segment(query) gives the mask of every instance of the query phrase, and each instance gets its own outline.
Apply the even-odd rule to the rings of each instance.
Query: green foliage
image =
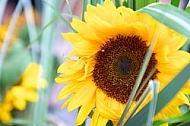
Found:
[[[137,10],[143,7],[145,7],[145,6],[158,1],[159,0],[135,0],[135,10]]]
[[[160,120],[154,122],[153,126],[160,126],[162,124],[167,123],[171,126],[177,126],[175,125],[183,126],[185,126],[181,124],[190,123],[190,111],[186,113],[181,116],[177,117],[170,117]]]
[[[5,58],[4,63],[2,69],[2,76],[0,81],[1,85],[2,85],[1,90],[3,89],[5,90],[8,86],[12,86],[13,84],[17,84],[19,81],[22,75],[22,74],[27,66],[32,60],[31,55],[28,49],[27,51],[26,49],[22,43],[22,41],[17,41],[10,49],[7,54]]]
[[[186,43],[181,49],[187,51],[190,45],[190,19],[190,14],[171,5],[164,4],[158,3],[156,4],[152,4],[143,8],[138,10],[139,12],[146,13],[150,15],[157,20],[162,23],[179,33],[183,35],[188,39]]]
[[[107,126],[114,126],[112,122],[112,121],[109,120],[106,125]]]
[[[174,79],[169,82],[165,88],[158,94],[157,104],[156,106],[155,115],[172,99],[176,94],[185,84],[189,78],[190,76],[190,64],[188,64]],[[127,121],[125,124],[125,126],[129,126],[134,125],[140,126],[145,125],[148,117],[148,113],[150,102],[142,109],[142,110],[135,115],[132,119]]]
[[[171,0],[171,4],[177,7],[179,6],[180,0]]]
[[[185,11],[190,14],[190,6],[189,6],[187,7],[186,7]]]

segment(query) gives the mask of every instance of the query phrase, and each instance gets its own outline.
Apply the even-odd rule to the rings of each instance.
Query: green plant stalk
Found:
[[[3,43],[2,47],[0,51],[0,81],[1,79],[2,70],[5,54],[6,56],[6,53],[9,43],[11,36],[13,32],[16,21],[21,12],[22,8],[22,3],[23,2],[19,1],[14,11],[11,19],[10,24],[7,30]],[[0,93],[2,93],[4,92],[0,90],[1,91]],[[0,98],[1,101],[3,99],[1,98]],[[0,95],[0,96],[4,96],[2,95]],[[1,88],[1,84],[0,86]]]
[[[156,42],[158,35],[158,31],[155,31],[157,32],[153,34],[155,34],[153,39],[151,43],[151,45],[148,50],[145,56],[145,59],[142,65],[142,67],[139,74],[134,86],[129,98],[129,99],[125,108],[120,119],[118,123],[119,126],[121,126],[122,123],[125,116],[129,109],[133,99],[134,99],[134,97],[141,82],[147,67],[150,59],[152,55],[152,51],[156,43]]]
[[[115,2],[115,6],[117,7],[122,6],[120,4],[120,0],[114,0]]]
[[[148,116],[146,124],[148,126],[152,126],[154,116],[157,103],[158,92],[159,82],[155,80],[152,81],[152,80],[148,83],[150,83],[150,87],[152,92],[152,99],[150,103],[149,109]]]
[[[70,4],[68,0],[66,0],[66,1],[69,11],[70,14],[73,14],[71,8]]]
[[[96,6],[97,2],[97,0],[91,0],[91,5]]]
[[[43,73],[42,78],[46,79],[48,83],[48,87],[50,87],[49,85],[52,79],[51,73],[50,72],[53,66],[52,65],[53,58],[52,51],[52,42],[55,25],[55,23],[51,23],[42,34],[41,43],[41,58],[40,63],[42,67],[43,71]],[[47,99],[49,88],[45,88],[47,89],[38,89],[39,99],[37,103],[35,103],[34,110],[34,115],[33,122],[35,122],[35,124],[32,125],[35,126],[36,126],[36,124],[40,126],[46,124],[46,117],[48,106],[48,99]],[[54,18],[54,13],[49,5],[45,4],[48,2],[44,2],[46,3],[43,3],[43,7],[44,7],[42,12],[42,27],[46,26],[46,24]],[[58,0],[57,2],[53,1],[49,1],[49,2],[53,7],[58,8]]]
[[[8,0],[1,0],[0,3],[0,26],[1,26],[3,19],[4,12],[6,7],[7,3]]]
[[[82,18],[82,21],[86,20],[84,18],[84,14],[87,8],[87,6],[90,2],[88,0],[84,0],[83,3]]]
[[[155,111],[155,115],[172,99],[181,88],[185,85],[188,80],[190,76],[190,72],[189,74],[190,68],[190,63],[188,64],[187,64],[175,78],[169,82],[163,90],[159,92],[158,96],[156,109]],[[140,111],[131,119],[126,122],[127,125],[131,125],[134,124],[140,126],[146,123],[147,117],[147,115],[146,117],[149,108],[150,102],[144,107],[143,107],[141,111]],[[167,93],[170,92],[169,94]],[[140,117],[140,121],[139,119]]]
[[[168,123],[170,124],[174,123],[178,123],[183,122],[190,121],[190,111],[186,113],[181,116],[177,117],[168,117],[160,120],[154,121],[153,126],[160,126],[161,124]]]
[[[45,0],[42,1],[49,6],[54,12],[54,14],[62,20],[71,30],[75,31],[67,20],[63,17],[62,16],[55,7],[50,4],[50,3]]]
[[[135,10],[134,5],[135,7],[134,2],[134,0],[127,0],[128,2],[128,7],[134,10]]]
[[[104,0],[97,0],[97,3],[102,4],[103,4]]]
[[[31,41],[30,42],[29,48],[33,43],[37,42],[37,40],[41,37],[42,33],[47,29],[45,28],[49,28],[47,27],[52,24],[57,18],[56,16],[50,20],[40,31],[35,38],[36,39],[34,39]]]
[[[143,93],[141,97],[138,101],[136,105],[133,109],[129,115],[126,119],[127,120],[131,118],[135,113],[141,104],[146,98],[150,92],[151,91],[150,86],[149,84],[148,86]]]
[[[134,99],[136,99],[136,98],[139,94],[141,91],[145,86],[148,82],[153,74],[156,72],[156,68],[153,68],[143,82],[139,88],[136,94]]]
[[[24,8],[25,15],[27,23],[27,28],[28,28],[30,43],[37,35],[37,29],[35,23],[34,15],[32,11],[32,5],[30,0],[22,0],[22,1]],[[32,56],[34,61],[37,62],[37,57],[38,57],[36,53],[36,49],[39,49],[39,46],[38,41],[35,43],[31,44],[31,48]]]
[[[0,27],[2,25],[3,16],[5,9],[6,8],[7,0],[2,0],[0,1]],[[3,101],[3,88],[2,88],[2,85],[0,84],[0,102]],[[0,73],[0,80],[1,80],[1,73]],[[3,70],[0,70],[0,72]],[[1,83],[1,82],[0,82]]]

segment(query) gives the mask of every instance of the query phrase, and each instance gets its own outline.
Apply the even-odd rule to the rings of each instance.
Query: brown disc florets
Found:
[[[107,96],[115,99],[119,102],[125,104],[127,101],[133,88],[133,87],[138,76],[145,56],[148,49],[148,46],[147,46],[145,41],[141,38],[137,36],[128,36],[118,35],[114,38],[112,38],[107,41],[96,54],[95,59],[96,63],[94,67],[93,74],[94,81],[97,87],[103,91]],[[143,80],[147,77],[148,73],[154,68],[157,62],[155,58],[154,52],[151,58],[147,69],[143,78]],[[146,87],[147,86],[145,86],[138,96],[136,100],[138,100]],[[151,78],[155,78],[155,76],[157,72],[155,72],[152,76]]]

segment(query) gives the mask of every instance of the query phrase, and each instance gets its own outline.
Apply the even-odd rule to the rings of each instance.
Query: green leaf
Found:
[[[46,1],[44,0],[42,1],[47,4],[54,12],[54,14],[62,20],[68,27],[69,28],[74,31],[74,30],[68,21],[58,12],[56,8]]]
[[[114,126],[112,122],[112,121],[109,120],[106,125],[107,126]]]
[[[0,83],[1,83],[3,87],[0,87],[6,89],[7,87],[18,83],[22,75],[22,74],[27,66],[32,60],[31,56],[29,52],[24,46],[21,41],[17,41],[10,49],[6,57],[3,65],[2,72],[3,73],[1,78]]]
[[[190,76],[190,62],[174,79],[169,82],[166,86],[158,95],[157,104],[155,112],[155,116],[161,110],[162,110],[163,107],[168,104],[177,93],[185,84],[189,78]],[[125,125],[126,126],[133,126],[131,125],[141,126],[145,124],[148,117],[148,113],[150,102],[147,105],[131,119],[126,122]],[[168,93],[169,92],[171,93]]]
[[[190,6],[189,6],[184,10],[190,14]]]
[[[179,33],[183,35],[188,38],[187,42],[186,43],[182,48],[182,49],[187,51],[190,45],[190,14],[171,5],[166,4],[156,3],[157,4],[152,4],[143,8],[137,11],[144,13],[146,13],[150,15],[157,20],[162,23]]]
[[[190,112],[185,113],[184,115],[177,117],[170,117],[160,120],[154,122],[153,126],[160,126],[162,124],[167,123],[171,124],[185,122],[190,120]]]
[[[135,0],[135,10],[137,10],[152,3],[157,2],[157,0]]]
[[[177,7],[179,6],[180,0],[171,0],[171,4]]]

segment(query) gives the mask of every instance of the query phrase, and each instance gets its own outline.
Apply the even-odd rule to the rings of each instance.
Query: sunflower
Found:
[[[73,45],[74,49],[67,57],[73,56],[78,57],[78,59],[65,61],[58,69],[59,76],[55,79],[57,83],[61,84],[65,83],[66,85],[59,93],[58,99],[61,100],[71,95],[67,101],[63,105],[63,107],[68,106],[68,111],[71,111],[79,107],[81,107],[76,120],[76,124],[78,125],[82,124],[91,111],[93,111],[91,125],[106,125],[109,119],[116,124],[120,118],[128,100],[133,87],[137,78],[145,56],[148,49],[153,41],[155,41],[155,46],[152,50],[152,55],[143,79],[144,80],[152,69],[156,67],[156,70],[150,79],[157,79],[160,83],[159,91],[165,87],[169,81],[173,79],[184,66],[190,62],[190,54],[178,49],[183,46],[186,40],[186,38],[179,34],[153,19],[149,15],[136,12],[128,8],[122,6],[117,8],[114,5],[110,0],[105,0],[104,6],[98,4],[97,6],[88,5],[84,16],[85,22],[74,18],[71,23],[72,27],[78,32],[74,33],[66,33],[62,34],[64,38],[70,42]],[[162,111],[155,116],[155,120],[170,116],[182,115],[178,106],[184,104],[189,104],[189,102],[185,95],[190,93],[188,89],[190,84],[188,83],[176,96],[169,104],[162,109]],[[133,102],[129,111],[131,111],[136,103],[138,101],[147,85],[146,85]],[[142,104],[143,107],[148,101]]]
[[[7,103],[0,103],[0,114],[1,112],[0,117],[0,122],[5,123],[10,122],[11,119],[12,121],[11,111],[13,108],[11,104]]]
[[[38,91],[37,93],[38,87],[45,87],[46,83],[47,83],[44,79],[40,78],[41,70],[41,66],[40,66],[36,63],[31,63],[27,68],[23,74],[21,80],[18,85],[16,85],[12,86],[10,90],[6,93],[5,101],[10,102],[13,104],[14,108],[18,109],[19,110],[24,110],[26,108],[27,102],[36,102],[38,99]]]
[[[43,88],[45,87],[47,83],[46,80],[45,80],[41,78],[40,77],[42,70],[41,71],[41,66],[36,63],[30,63],[24,72],[21,78],[19,83],[13,86],[8,90],[5,93],[4,98],[2,103],[0,103],[0,111],[1,115],[0,117],[0,121],[4,123],[10,122],[12,119],[11,111],[14,109],[19,110],[23,110],[26,108],[27,102],[36,102],[38,99],[38,91],[37,93],[38,88]]]

